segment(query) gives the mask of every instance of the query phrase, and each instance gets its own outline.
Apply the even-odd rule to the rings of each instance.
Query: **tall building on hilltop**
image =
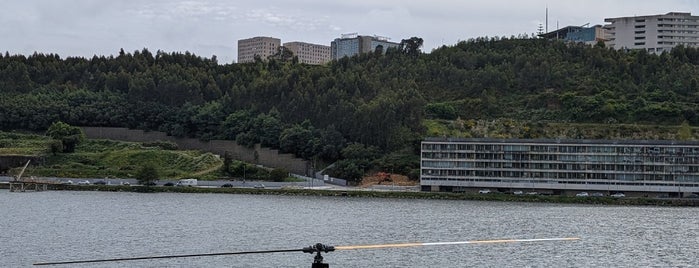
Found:
[[[617,49],[644,49],[651,53],[661,53],[669,50],[678,45],[683,45],[689,47],[699,47],[699,16],[692,16],[691,13],[672,12],[662,15],[654,15],[627,17],[611,18],[604,19],[608,24],[604,26],[607,33],[607,46]]]
[[[299,63],[310,64],[316,64],[314,65],[325,64],[331,60],[331,47],[323,45],[300,42],[290,42],[284,43],[284,47],[293,53],[298,59]]]
[[[281,44],[281,40],[277,38],[269,37],[252,37],[254,38],[244,39],[238,40],[238,63],[254,62],[255,56],[258,56],[263,59],[267,59],[268,57],[277,53]]]
[[[547,33],[539,34],[540,37],[550,39],[555,39],[567,41],[572,42],[578,42],[593,45],[600,41],[605,41],[605,32],[604,28],[600,25],[596,25],[591,27],[587,27],[583,26],[569,26],[553,31]]]
[[[331,44],[331,49],[332,59],[336,60],[345,57],[351,57],[363,53],[374,52],[377,47],[381,46],[384,52],[389,48],[396,48],[400,46],[400,43],[390,42],[387,37],[371,36],[361,36],[354,33],[352,34],[346,34],[341,37],[334,40]]]

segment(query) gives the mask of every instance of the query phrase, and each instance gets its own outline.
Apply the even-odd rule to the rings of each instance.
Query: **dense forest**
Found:
[[[243,145],[261,144],[317,162],[332,163],[337,161],[334,173],[355,180],[371,167],[417,176],[419,142],[426,134],[425,119],[455,120],[510,119],[531,122],[626,123],[668,124],[699,124],[699,49],[679,47],[660,55],[648,54],[644,51],[618,51],[606,48],[601,44],[593,46],[538,39],[496,38],[478,38],[424,53],[414,44],[343,59],[321,66],[305,65],[292,58],[280,57],[243,64],[219,64],[215,58],[204,58],[188,53],[151,52],[145,49],[131,53],[121,51],[115,56],[95,56],[90,59],[37,53],[29,56],[0,54],[0,130],[45,131],[54,122],[60,121],[77,126],[111,126],[163,131],[175,136],[234,140]]]

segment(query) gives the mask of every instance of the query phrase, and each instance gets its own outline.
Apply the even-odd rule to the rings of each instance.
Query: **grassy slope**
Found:
[[[18,154],[23,155],[42,155],[46,157],[46,161],[40,166],[33,166],[27,169],[26,174],[36,176],[77,177],[90,177],[94,178],[107,177],[133,177],[141,166],[147,163],[151,163],[158,167],[162,178],[169,178],[196,177],[204,179],[216,176],[217,169],[215,167],[221,166],[222,160],[210,153],[204,153],[197,151],[185,151],[165,150],[155,147],[145,147],[140,143],[111,141],[107,140],[87,140],[78,146],[75,153],[66,154],[50,155],[47,150],[49,138],[44,136],[9,133],[0,133],[0,155]],[[201,171],[210,171],[202,174]]]
[[[48,145],[50,140],[47,137],[39,135],[14,133],[0,132],[0,155],[44,155],[47,151]]]

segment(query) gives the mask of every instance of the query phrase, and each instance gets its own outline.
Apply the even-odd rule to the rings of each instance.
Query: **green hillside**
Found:
[[[322,66],[300,65],[297,60],[285,58],[242,64],[219,65],[216,61],[187,53],[151,52],[145,49],[131,53],[121,51],[116,57],[62,58],[56,54],[0,55],[0,130],[26,130],[42,132],[52,123],[60,120],[74,126],[112,126],[164,131],[174,136],[234,140],[248,147],[256,143],[320,163],[339,163],[333,172],[354,180],[370,170],[394,171],[414,175],[418,166],[419,141],[427,136],[546,138],[623,138],[692,139],[691,128],[699,124],[699,49],[679,47],[658,56],[644,51],[615,51],[601,45],[591,46],[538,39],[511,38],[475,38],[426,53],[419,52],[419,38],[404,40],[402,48],[341,59]],[[679,125],[685,122],[691,134],[679,135]],[[148,159],[154,155],[127,155],[124,159]],[[178,156],[161,159],[177,162]]]
[[[53,155],[48,152],[48,146],[51,140],[47,136],[0,132],[0,155],[9,155],[14,154],[38,156],[44,156],[44,162],[31,165],[26,171],[25,175],[32,176],[67,177],[80,178],[86,177],[93,178],[115,177],[120,178],[133,178],[139,168],[150,163],[157,168],[162,178],[175,179],[186,177],[207,178],[214,178],[219,176],[222,160],[213,154],[193,151],[168,150],[155,146],[150,146],[139,143],[102,140],[86,140],[77,146],[74,153],[61,153]]]

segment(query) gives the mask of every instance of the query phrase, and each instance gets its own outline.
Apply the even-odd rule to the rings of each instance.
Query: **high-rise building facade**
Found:
[[[270,56],[274,55],[278,52],[281,45],[281,40],[277,38],[269,37],[252,37],[254,38],[244,39],[238,40],[238,63],[254,62],[255,57],[257,56],[264,60],[265,60]]]
[[[573,42],[585,43],[586,44],[593,45],[600,41],[605,41],[606,36],[604,28],[600,25],[596,25],[591,27],[577,26],[569,26],[547,33],[539,34],[540,37],[550,39],[555,39]]]
[[[328,63],[331,59],[331,47],[323,45],[307,43],[303,42],[288,42],[284,43],[284,47],[293,53],[298,59],[299,63],[310,64],[318,65]]]
[[[605,20],[608,24],[604,26],[607,33],[607,46],[617,49],[644,49],[651,53],[660,53],[671,50],[674,46],[683,45],[689,47],[699,47],[699,16],[692,16],[691,13],[672,12],[662,15],[655,15],[613,18],[606,18]]]
[[[641,194],[656,193],[664,193],[680,197],[688,194],[699,192],[699,142],[661,141],[590,140],[504,139],[466,139],[428,138],[421,143],[421,186],[423,191],[440,191],[455,192],[486,188],[509,192],[520,190],[546,191],[555,194],[564,194],[578,191],[621,192]]]
[[[346,34],[339,38],[335,39],[331,44],[331,49],[332,59],[336,60],[345,57],[351,57],[363,53],[373,52],[380,46],[382,47],[384,52],[389,48],[396,48],[400,46],[400,43],[390,42],[387,37],[371,36],[363,36],[355,34]]]

